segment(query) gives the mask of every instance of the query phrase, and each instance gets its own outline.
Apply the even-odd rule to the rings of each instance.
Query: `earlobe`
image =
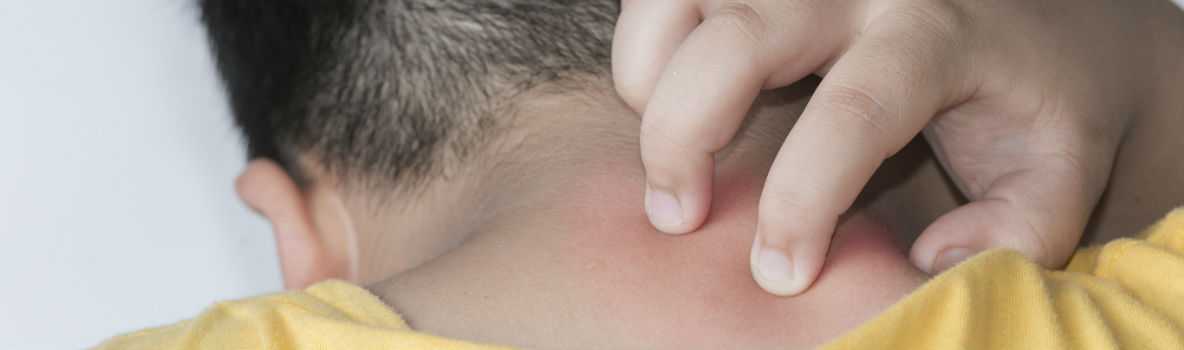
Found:
[[[271,223],[286,289],[299,289],[326,279],[347,277],[342,262],[335,261],[329,253],[313,221],[306,196],[287,173],[273,161],[265,159],[251,160],[236,181],[236,191],[243,202],[266,218]]]

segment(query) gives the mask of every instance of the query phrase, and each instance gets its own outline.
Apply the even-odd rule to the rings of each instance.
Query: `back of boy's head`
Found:
[[[484,1],[402,0],[199,0],[202,14],[237,124],[245,134],[249,158],[267,157],[278,162],[298,181],[307,182],[306,159],[349,185],[410,188],[468,160],[479,148],[496,138],[512,113],[514,96],[544,84],[581,81],[607,76],[613,23],[617,12],[617,0],[490,0]]]

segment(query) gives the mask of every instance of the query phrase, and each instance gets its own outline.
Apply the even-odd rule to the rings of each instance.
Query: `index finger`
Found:
[[[685,41],[665,68],[643,116],[640,137],[641,154],[647,177],[646,209],[653,226],[666,233],[686,233],[699,227],[706,217],[711,199],[711,184],[714,166],[713,154],[727,145],[740,126],[747,110],[758,94],[768,73],[758,63],[760,27],[744,15],[717,13],[709,16]]]

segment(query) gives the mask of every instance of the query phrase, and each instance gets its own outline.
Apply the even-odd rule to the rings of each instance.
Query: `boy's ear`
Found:
[[[236,191],[241,200],[247,205],[271,222],[286,289],[300,289],[326,279],[347,277],[344,268],[345,262],[336,260],[328,251],[314,222],[309,207],[308,198],[289,175],[276,162],[266,159],[257,159],[249,162],[236,181]]]

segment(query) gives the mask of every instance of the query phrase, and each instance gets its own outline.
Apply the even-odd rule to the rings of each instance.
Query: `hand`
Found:
[[[1167,0],[1102,1],[1098,0],[862,0],[840,1],[810,0],[624,0],[614,40],[613,72],[618,93],[642,114],[641,151],[647,174],[646,211],[655,228],[673,234],[692,232],[704,222],[712,197],[713,154],[729,143],[760,90],[784,86],[813,73],[825,77],[776,157],[761,196],[752,260],[754,278],[767,292],[792,296],[810,287],[820,271],[839,215],[847,210],[878,166],[921,132],[969,202],[939,218],[924,231],[910,252],[916,266],[936,273],[977,252],[994,247],[1013,248],[1047,267],[1062,265],[1075,246],[1104,187],[1125,129],[1161,84],[1157,71],[1178,60],[1176,36],[1161,35],[1167,31],[1179,32],[1179,10]]]

